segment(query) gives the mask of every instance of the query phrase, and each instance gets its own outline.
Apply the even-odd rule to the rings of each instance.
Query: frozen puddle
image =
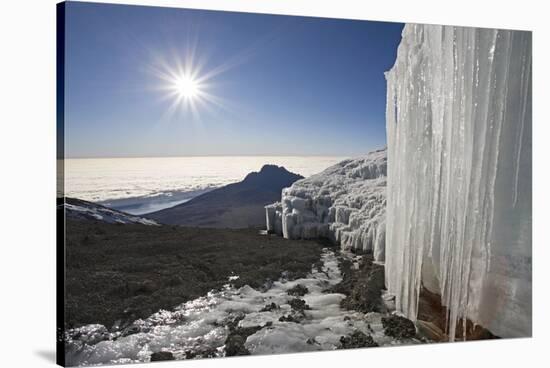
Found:
[[[122,331],[111,333],[102,325],[90,325],[67,331],[66,358],[68,365],[117,364],[149,361],[153,352],[170,351],[176,359],[204,356],[225,356],[224,345],[229,332],[228,323],[240,316],[239,327],[264,326],[248,337],[244,346],[253,354],[266,354],[336,349],[340,344],[340,338],[357,330],[371,335],[380,346],[416,342],[412,340],[396,340],[384,335],[381,319],[383,315],[378,313],[362,313],[340,309],[340,302],[345,296],[341,294],[326,292],[329,287],[338,284],[342,279],[336,256],[332,251],[325,249],[322,255],[323,266],[321,271],[314,267],[308,277],[292,281],[281,280],[273,283],[269,290],[262,292],[247,286],[237,289],[227,283],[222,291],[210,292],[205,296],[180,305],[173,312],[160,311],[143,320],[137,320],[129,327]],[[309,290],[302,298],[310,307],[299,322],[280,322],[280,318],[294,313],[288,302],[296,297],[288,295],[287,290],[301,284]],[[269,311],[261,311],[273,302],[280,307]]]

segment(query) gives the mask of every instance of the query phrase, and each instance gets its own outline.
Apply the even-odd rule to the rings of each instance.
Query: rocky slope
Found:
[[[264,165],[259,172],[253,172],[247,175],[243,181],[225,186],[196,197],[188,202],[167,209],[143,215],[164,224],[220,228],[237,228],[260,227],[265,226],[264,206],[279,199],[281,191],[303,177],[288,171],[284,168],[273,165]]]
[[[154,225],[158,225],[154,220],[132,215],[105,207],[94,203],[78,199],[66,197],[63,204],[62,202],[57,206],[64,209],[66,218],[77,220],[88,220],[99,221],[108,223],[131,224]],[[57,199],[60,203],[61,199]]]

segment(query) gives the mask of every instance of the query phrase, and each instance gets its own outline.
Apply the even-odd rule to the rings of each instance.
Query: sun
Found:
[[[160,100],[169,102],[166,112],[167,116],[171,117],[175,115],[179,118],[183,117],[187,120],[200,121],[202,113],[216,113],[218,109],[227,109],[226,101],[215,94],[216,88],[220,86],[215,83],[214,77],[225,71],[219,67],[208,70],[204,69],[204,62],[198,62],[194,60],[193,53],[185,57],[176,55],[169,62],[165,57],[159,56],[149,65],[151,73],[158,79],[158,83],[152,89],[161,92]]]
[[[174,78],[173,86],[178,95],[183,98],[188,99],[192,99],[196,97],[200,92],[200,86],[199,82],[195,80],[191,77],[186,75],[181,75]]]

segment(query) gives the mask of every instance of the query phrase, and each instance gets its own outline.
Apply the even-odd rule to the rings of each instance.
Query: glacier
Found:
[[[385,220],[387,159],[386,148],[370,153],[363,157],[341,161],[319,173],[297,181],[292,186],[282,189],[281,202],[265,206],[267,231],[292,239],[328,238],[337,243],[344,249],[355,249],[373,252],[376,261],[384,261],[385,247]]]
[[[499,337],[524,337],[532,334],[532,282],[531,278],[532,252],[532,168],[531,61],[532,47],[531,32],[430,25],[407,24],[404,28],[395,64],[387,74],[387,153],[388,157],[385,272],[388,291],[395,295],[396,308],[412,320],[417,319],[421,291],[425,289],[441,296],[441,302],[447,311],[447,332],[450,340],[455,339],[458,324],[469,320],[488,329]]]

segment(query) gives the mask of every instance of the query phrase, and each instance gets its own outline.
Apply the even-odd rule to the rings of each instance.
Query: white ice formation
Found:
[[[388,163],[386,258],[386,281],[389,291],[396,295],[396,307],[413,320],[417,317],[418,300],[421,287],[440,294],[442,303],[449,309],[448,333],[451,338],[455,335],[457,321],[465,317],[502,337],[531,336],[531,268],[532,178],[531,155],[532,122],[531,109],[531,32],[411,24],[405,26],[395,65],[387,74],[387,119]]]
[[[266,218],[268,230],[291,239],[308,239],[322,237],[328,238],[338,243],[344,248],[350,248],[373,251],[376,260],[383,261],[385,240],[386,172],[387,168],[386,149],[372,152],[361,158],[345,160],[328,168],[320,173],[298,181],[288,188],[283,189],[281,202],[266,206]]]

